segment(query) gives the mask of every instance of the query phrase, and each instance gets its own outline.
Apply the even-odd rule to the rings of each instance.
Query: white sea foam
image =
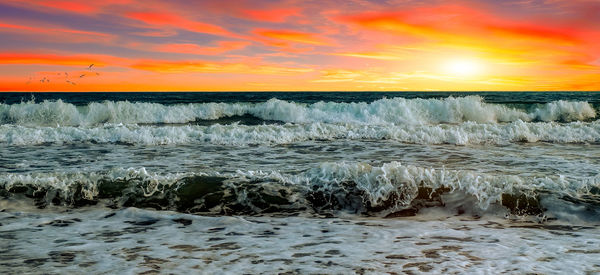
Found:
[[[501,218],[488,217],[476,220],[463,216],[431,215],[428,219],[410,218],[394,219],[354,218],[334,218],[322,219],[297,216],[289,217],[205,216],[129,208],[120,210],[100,209],[40,214],[40,210],[34,211],[0,211],[3,222],[0,232],[5,237],[3,255],[0,259],[0,272],[7,274],[65,273],[108,274],[120,273],[135,274],[167,270],[172,273],[237,274],[241,273],[260,274],[288,273],[311,274],[319,273],[338,274],[364,273],[369,274],[403,273],[460,274],[585,274],[596,273],[600,243],[600,232],[597,227],[572,225],[567,223],[535,224],[510,222]],[[145,226],[131,223],[154,223]]]
[[[417,125],[373,125],[317,123],[249,126],[236,124],[203,126],[194,125],[178,126],[150,126],[105,124],[97,127],[33,127],[17,125],[0,125],[0,144],[19,145],[32,145],[48,143],[118,143],[151,145],[172,144],[191,144],[204,143],[234,145],[265,144],[265,145],[284,144],[309,140],[358,139],[383,139],[416,144],[454,144],[458,145],[479,144],[506,144],[514,142],[590,143],[600,142],[600,121],[563,123],[547,122],[527,122],[519,121],[503,124],[494,124],[467,122],[461,124]]]
[[[273,99],[260,103],[212,103],[165,105],[154,103],[135,103],[124,101],[115,102],[109,101],[90,103],[84,106],[78,106],[60,101],[27,102],[9,105],[0,103],[0,124],[58,126],[89,126],[107,123],[122,123],[126,124],[147,123],[185,123],[200,120],[211,120],[238,115],[251,115],[266,120],[275,120],[293,123],[310,123],[314,122],[370,124],[398,124],[417,125],[447,123],[459,123],[467,121],[485,123],[524,121],[573,121],[588,120],[596,117],[596,112],[590,104],[585,102],[557,101],[531,107],[526,111],[505,105],[485,103],[481,97],[476,96],[458,97],[450,97],[442,99],[421,99],[385,98],[369,103],[364,102],[354,103],[319,102],[312,104],[304,104]]]

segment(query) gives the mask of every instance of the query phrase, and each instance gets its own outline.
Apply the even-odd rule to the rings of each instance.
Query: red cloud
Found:
[[[94,13],[98,11],[100,7],[98,6],[92,5],[82,2],[60,1],[43,1],[39,4],[46,6],[64,10],[77,13],[81,13],[85,14]]]

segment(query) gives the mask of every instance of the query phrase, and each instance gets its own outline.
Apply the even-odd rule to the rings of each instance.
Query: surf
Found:
[[[563,122],[588,121],[596,118],[596,111],[592,105],[584,101],[568,101],[560,100],[542,104],[530,104],[518,107],[505,104],[486,103],[481,96],[467,96],[463,97],[450,97],[439,99],[425,99],[385,98],[369,102],[329,102],[321,101],[309,104],[282,100],[274,98],[258,103],[195,103],[166,105],[158,103],[119,101],[90,102],[86,105],[75,105],[61,100],[36,102],[32,100],[15,104],[0,104],[0,124],[32,126],[95,126],[106,124],[181,124],[212,120],[217,124],[219,119],[234,117],[253,117],[266,121],[277,121],[285,123],[349,123],[365,125],[421,125],[454,124],[466,122],[489,123],[506,123],[518,121],[535,122]]]
[[[207,172],[167,173],[148,172],[145,168],[113,169],[107,171],[87,172],[61,172],[0,175],[0,195],[11,200],[30,200],[40,208],[55,205],[66,207],[82,207],[99,204],[113,208],[134,207],[213,215],[263,214],[305,212],[323,214],[353,213],[357,215],[380,216],[412,216],[427,208],[438,207],[450,212],[477,215],[491,213],[502,216],[506,214],[571,220],[575,218],[584,221],[597,219],[600,202],[600,175],[585,177],[546,176],[538,177],[480,173],[473,171],[422,167],[391,162],[376,166],[361,162],[332,162],[323,163],[299,173],[286,173],[278,171],[240,170],[234,173]]]

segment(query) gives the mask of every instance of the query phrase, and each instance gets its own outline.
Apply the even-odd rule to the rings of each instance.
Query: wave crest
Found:
[[[531,107],[531,112],[503,105],[486,103],[478,96],[463,97],[438,99],[421,99],[385,98],[368,103],[364,102],[352,103],[320,102],[312,104],[304,104],[273,99],[260,103],[213,103],[164,105],[157,103],[134,103],[126,101],[114,101],[94,102],[84,106],[76,106],[61,100],[36,103],[32,101],[9,105],[0,103],[0,124],[7,124],[36,126],[92,126],[106,123],[141,124],[159,124],[188,123],[201,120],[213,120],[226,117],[251,115],[264,120],[274,120],[292,123],[311,123],[318,122],[327,123],[386,124],[421,125],[431,124],[472,122],[489,123],[523,121],[559,121],[563,122],[588,120],[597,117],[594,108],[586,102],[557,101]]]
[[[118,143],[136,145],[190,144],[201,143],[230,145],[275,144],[284,144],[312,140],[348,139],[353,140],[373,139],[378,140],[393,140],[406,143],[425,144],[454,144],[458,145],[479,144],[503,144],[519,142],[586,143],[600,143],[600,121],[588,122],[575,122],[563,124],[542,122],[537,123],[517,121],[505,124],[484,124],[468,122],[456,125],[371,125],[315,123],[303,124],[263,125],[248,126],[239,124],[203,126],[194,125],[174,126],[105,125],[97,127],[33,127],[9,125],[0,125],[0,143],[14,145],[33,145],[49,143],[59,144],[68,143]]]
[[[420,208],[429,206],[454,207],[452,194],[462,194],[461,202],[473,200],[472,211],[482,211],[493,205],[502,205],[515,214],[541,214],[547,209],[564,209],[566,205],[576,203],[574,208],[597,212],[597,207],[582,207],[588,204],[600,204],[600,175],[588,178],[544,177],[522,177],[514,175],[484,174],[472,171],[426,168],[392,162],[377,166],[364,163],[324,163],[312,169],[296,174],[289,174],[278,172],[246,171],[224,174],[214,172],[177,174],[164,174],[150,173],[143,169],[119,169],[103,172],[55,173],[44,173],[20,175],[10,174],[0,175],[0,196],[9,197],[19,194],[35,199],[41,207],[50,204],[78,206],[97,203],[103,199],[115,207],[133,206],[175,210],[183,212],[197,212],[221,214],[281,212],[311,210],[319,213],[340,211],[378,215],[386,215],[400,212],[404,214],[408,208],[417,213]],[[589,215],[597,217],[599,213],[594,212]],[[557,203],[564,205],[556,208]]]

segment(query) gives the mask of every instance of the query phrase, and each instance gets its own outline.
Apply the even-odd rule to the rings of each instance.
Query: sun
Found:
[[[482,66],[480,62],[474,59],[454,59],[446,62],[443,66],[443,71],[448,74],[456,76],[467,77],[479,75],[482,71]]]

